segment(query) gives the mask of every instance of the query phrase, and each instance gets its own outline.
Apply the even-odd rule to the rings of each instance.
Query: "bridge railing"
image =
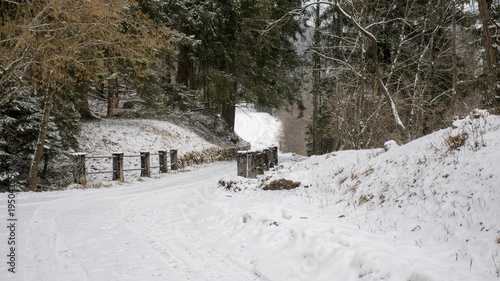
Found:
[[[261,150],[254,151],[252,150],[242,151],[238,151],[237,156],[237,172],[238,176],[249,178],[255,178],[259,175],[263,174],[271,168],[275,167],[278,163],[278,146],[274,146]]]
[[[124,181],[124,172],[135,171],[140,171],[140,177],[151,177],[151,169],[159,168],[159,173],[167,173],[170,161],[170,170],[177,170],[179,165],[178,162],[177,149],[172,149],[170,150],[161,150],[156,153],[151,153],[148,151],[143,151],[136,155],[127,155],[123,153],[113,153],[112,155],[100,156],[87,156],[86,153],[73,153],[73,178],[75,183],[86,185],[87,181],[87,175],[97,174],[112,173],[113,176],[113,180],[120,181]],[[93,159],[103,159],[112,159],[112,170],[98,171],[87,171],[86,166],[86,160]],[[124,169],[124,157],[136,158],[140,158],[140,168],[130,168]],[[158,156],[158,166],[151,166],[151,156]]]

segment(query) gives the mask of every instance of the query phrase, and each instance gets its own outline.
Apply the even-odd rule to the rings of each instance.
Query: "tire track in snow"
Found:
[[[180,272],[188,280],[258,280],[258,277],[232,262],[213,249],[199,241],[199,238],[192,236],[189,232],[182,229],[182,225],[191,223],[186,215],[189,207],[185,204],[192,199],[198,189],[208,184],[213,184],[217,180],[212,170],[208,169],[192,175],[192,181],[188,184],[183,184],[182,188],[178,188],[172,191],[159,193],[153,197],[149,195],[140,195],[129,199],[121,204],[122,215],[131,229],[137,232],[142,238],[162,259]],[[225,174],[234,173],[234,162],[221,167]],[[168,183],[176,186],[176,181]]]
[[[29,228],[27,229],[24,247],[21,247],[22,255],[26,261],[21,264],[21,270],[20,274],[24,276],[23,280],[91,280],[84,269],[76,258],[66,242],[63,235],[58,228],[55,219],[60,213],[75,207],[83,199],[95,198],[100,195],[91,194],[87,194],[83,196],[64,196],[52,198],[46,198],[48,201],[43,201],[34,209],[32,218],[28,222]],[[34,204],[18,204],[23,208]],[[35,265],[37,266],[24,267],[23,265]]]
[[[188,173],[172,174],[163,179],[150,180],[131,186],[118,186],[108,189],[73,190],[60,192],[19,194],[19,209],[23,211],[23,220],[20,224],[19,233],[20,250],[19,257],[23,260],[18,269],[20,274],[16,274],[15,280],[184,280],[256,280],[254,275],[230,261],[213,249],[198,241],[196,237],[181,231],[158,219],[169,214],[170,209],[163,210],[162,199],[173,208],[184,200],[189,200],[190,191],[199,186],[216,183],[219,178],[235,171],[233,163],[223,163],[201,168]],[[178,213],[172,212],[170,218],[175,220]],[[4,274],[0,274],[0,279],[4,280]]]
[[[20,252],[19,256],[25,261],[20,264],[18,277],[21,276],[23,280],[59,280],[63,281],[70,280],[96,280],[89,277],[88,271],[84,267],[68,243],[68,235],[65,235],[57,221],[58,217],[64,214],[85,206],[89,203],[103,197],[107,197],[113,194],[120,194],[123,190],[114,188],[106,190],[101,189],[97,190],[76,190],[65,192],[43,193],[30,193],[18,195],[18,209],[24,212],[22,219],[26,218],[26,215],[31,215],[30,219],[26,221],[19,221],[20,229],[24,228],[27,224],[26,232],[19,234],[24,242],[23,247],[18,247]],[[26,209],[32,209],[32,214],[26,214]],[[34,196],[34,198],[23,198],[25,195],[29,197]]]

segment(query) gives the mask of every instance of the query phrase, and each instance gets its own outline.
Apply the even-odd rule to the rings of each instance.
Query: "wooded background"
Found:
[[[91,108],[91,101],[98,98],[107,102],[106,118],[116,117],[122,108],[147,108],[161,115],[176,112],[201,112],[223,118],[229,129],[234,128],[235,104],[243,100],[268,108],[293,108],[299,113],[305,109],[303,100],[311,100],[307,141],[310,155],[338,150],[380,147],[388,138],[403,143],[449,125],[453,118],[479,107],[498,114],[500,101],[500,73],[498,67],[500,55],[500,3],[492,0],[463,1],[459,0],[304,1],[294,0],[219,0],[201,1],[103,0],[83,1],[46,0],[40,1],[0,0],[0,189],[36,190],[41,179],[48,184],[58,175],[52,175],[49,168],[67,158],[67,152],[78,149],[79,120],[102,118]]]

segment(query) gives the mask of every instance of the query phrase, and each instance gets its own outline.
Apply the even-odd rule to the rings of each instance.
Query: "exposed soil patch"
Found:
[[[221,187],[222,187],[229,191],[233,191],[236,192],[241,191],[241,188],[237,186],[237,183],[232,181],[229,181],[219,180],[218,184],[220,188]]]
[[[280,180],[275,180],[263,187],[263,190],[287,190],[294,189],[301,185],[301,183],[299,182],[294,182],[289,180],[283,179],[278,179]]]

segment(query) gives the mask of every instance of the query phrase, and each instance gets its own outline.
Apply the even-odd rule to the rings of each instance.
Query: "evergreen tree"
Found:
[[[221,114],[231,128],[234,126],[234,110],[237,101],[244,100],[264,106],[273,107],[280,106],[284,101],[297,102],[299,85],[298,80],[292,73],[300,61],[293,45],[294,37],[301,32],[299,22],[292,20],[262,36],[262,32],[268,23],[284,15],[290,7],[300,7],[300,1],[289,0],[275,1],[250,0],[240,1],[222,0],[200,1],[195,0],[181,1],[167,1],[158,2],[142,2],[145,9],[185,35],[180,42],[177,63],[176,82],[200,93],[200,99],[205,107]]]
[[[43,107],[37,99],[31,95],[29,87],[24,87],[15,99],[0,108],[0,192],[6,192],[9,187],[15,190],[25,190],[28,183],[28,174],[33,154],[35,150],[44,113]],[[77,149],[77,137],[79,133],[78,118],[68,103],[63,101],[56,101],[55,111],[49,121],[44,151],[42,157],[44,163],[42,173],[43,182],[50,185],[50,182],[64,182],[68,177],[67,170],[63,171],[58,170],[63,162],[68,164],[68,151]]]

